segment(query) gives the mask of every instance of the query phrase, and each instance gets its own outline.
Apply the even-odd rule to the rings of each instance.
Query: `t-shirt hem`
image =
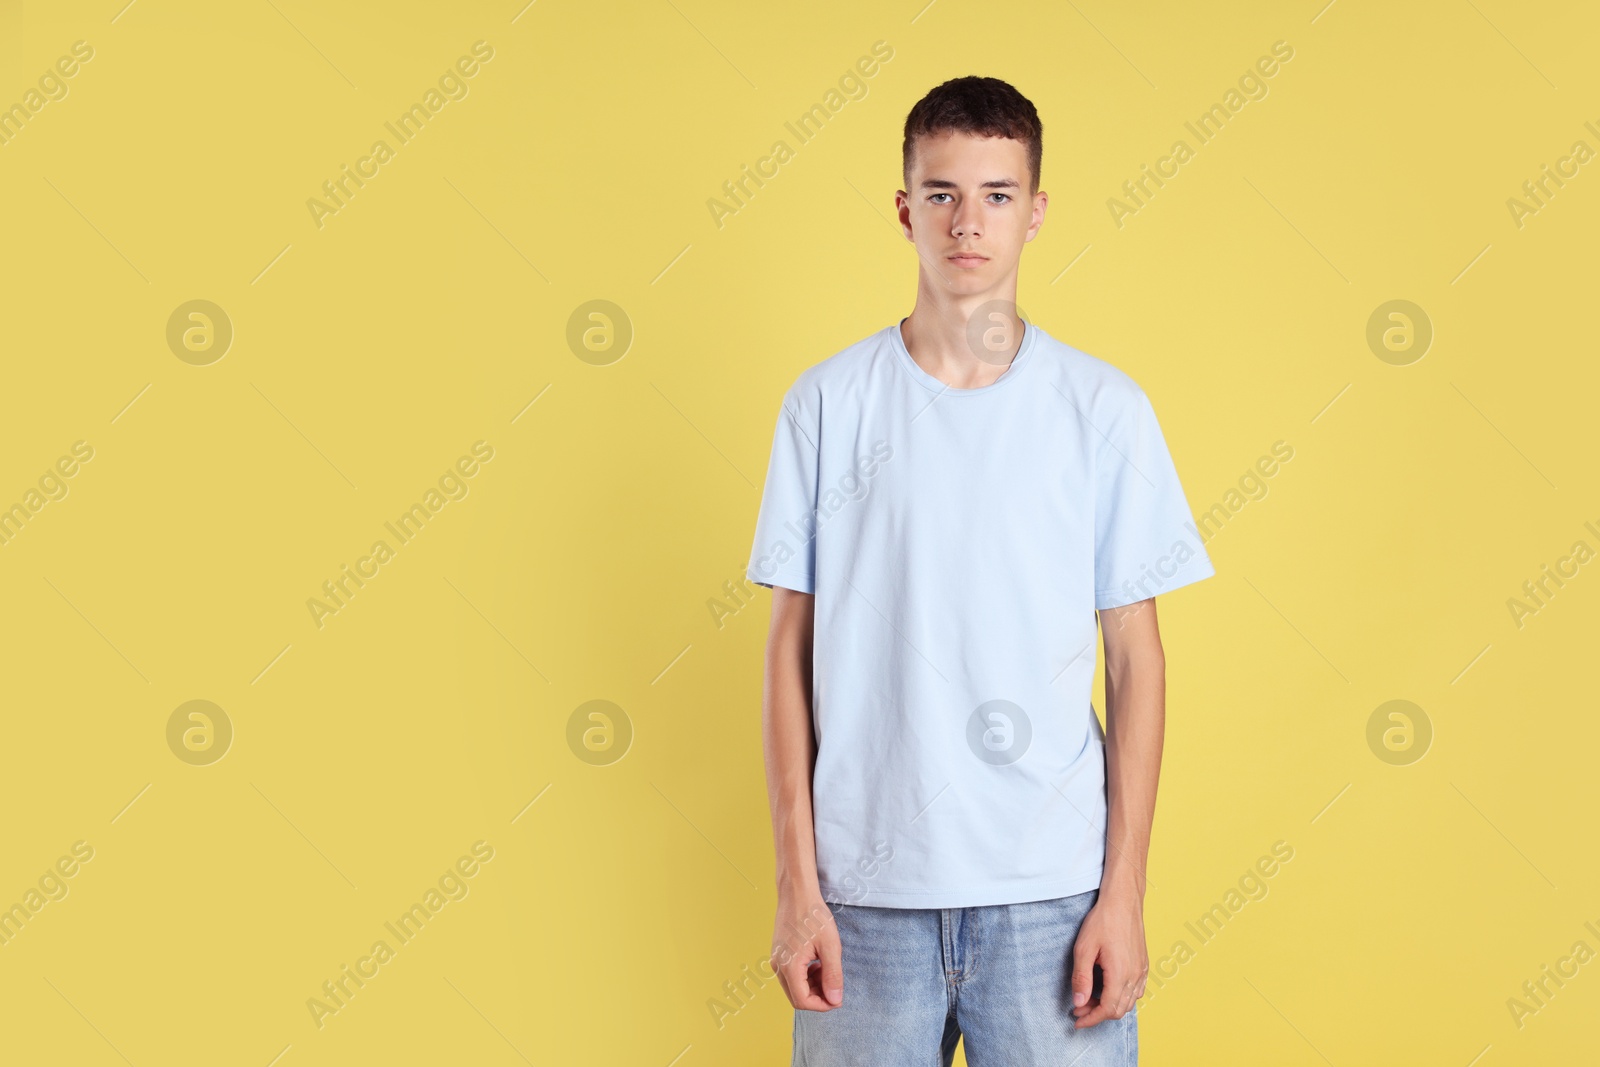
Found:
[[[1099,887],[1103,874],[1103,866],[1092,871],[1065,878],[1036,879],[1023,882],[992,882],[958,888],[886,889],[868,886],[864,894],[860,885],[847,888],[823,881],[819,885],[824,901],[872,907],[915,909],[993,906],[1053,899],[1080,894]]]
[[[746,571],[746,578],[752,583],[769,589],[778,586],[814,595],[815,585],[814,575],[792,574],[781,573],[763,576],[752,568]]]
[[[1125,590],[1097,590],[1095,594],[1095,607],[1096,611],[1122,607],[1168,593],[1211,577],[1215,576],[1215,567],[1208,562],[1203,566],[1180,574],[1161,588],[1148,595],[1129,595]]]

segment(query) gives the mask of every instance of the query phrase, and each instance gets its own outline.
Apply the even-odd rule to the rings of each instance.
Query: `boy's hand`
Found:
[[[1148,957],[1142,918],[1142,901],[1135,895],[1106,895],[1103,891],[1080,927],[1074,949],[1074,966],[1071,983],[1075,1028],[1084,1029],[1107,1019],[1120,1019],[1132,1009],[1136,1000],[1144,994],[1148,967]],[[1097,964],[1102,976],[1101,988],[1096,992],[1094,972]]]
[[[831,910],[820,894],[787,894],[780,892],[770,963],[792,1005],[798,1010],[829,1011],[843,1003],[843,979],[840,941]]]

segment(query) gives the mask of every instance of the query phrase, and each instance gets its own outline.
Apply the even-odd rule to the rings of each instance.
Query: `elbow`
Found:
[[[1159,640],[1150,642],[1140,642],[1130,647],[1126,646],[1107,652],[1106,669],[1109,676],[1129,684],[1135,680],[1153,679],[1164,683],[1165,671],[1165,655]]]

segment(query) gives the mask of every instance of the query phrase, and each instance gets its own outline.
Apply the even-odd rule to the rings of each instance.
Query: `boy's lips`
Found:
[[[973,253],[958,253],[947,257],[949,261],[959,266],[977,266],[988,261],[988,257]]]

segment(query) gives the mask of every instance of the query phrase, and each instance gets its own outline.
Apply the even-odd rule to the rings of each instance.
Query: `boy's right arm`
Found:
[[[811,696],[814,596],[774,585],[763,691],[763,734],[767,780],[775,847],[778,904],[770,963],[793,1006],[801,1010],[828,1011],[842,1003],[843,980],[839,939],[831,910],[821,896],[817,871],[811,786],[815,754]]]

